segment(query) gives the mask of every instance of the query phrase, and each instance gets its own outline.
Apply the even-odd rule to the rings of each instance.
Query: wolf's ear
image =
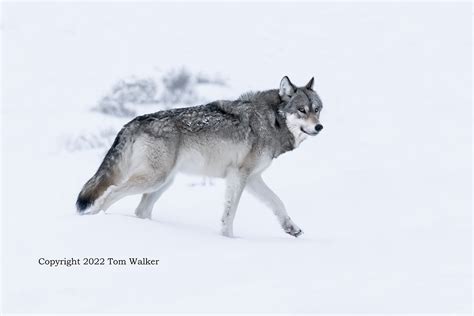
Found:
[[[314,81],[314,77],[312,77],[308,83],[307,83],[305,87],[308,89],[312,90],[313,89]]]
[[[284,77],[283,77],[280,83],[280,87],[279,92],[280,97],[291,97],[296,91],[296,86],[291,83],[290,79],[286,76]]]

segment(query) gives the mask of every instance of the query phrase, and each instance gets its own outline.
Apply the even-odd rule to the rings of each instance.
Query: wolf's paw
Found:
[[[224,227],[221,229],[221,233],[223,236],[231,238],[234,237],[233,231],[234,230],[230,228],[230,230],[228,227]]]
[[[283,227],[283,228],[286,233],[295,237],[297,237],[303,234],[303,232],[296,224],[291,221],[291,219],[289,219],[282,225]]]
[[[144,219],[151,219],[151,212],[137,211],[135,211],[135,214],[137,218]]]

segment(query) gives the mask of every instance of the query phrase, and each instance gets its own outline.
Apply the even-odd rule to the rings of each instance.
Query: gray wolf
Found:
[[[296,237],[304,233],[289,217],[281,200],[263,181],[261,174],[271,164],[272,160],[284,153],[294,149],[309,136],[317,135],[323,128],[319,120],[322,107],[322,102],[313,87],[314,77],[305,86],[296,87],[286,75],[281,81],[279,89],[247,93],[233,101],[223,100],[199,106],[162,111],[136,117],[122,128],[94,176],[84,185],[77,199],[76,206],[80,214],[94,214],[102,210],[107,210],[111,205],[127,195],[142,194],[141,200],[135,211],[136,216],[140,218],[150,218],[154,204],[166,189],[172,184],[174,176],[179,172],[226,178],[225,204],[222,219],[222,235],[233,237],[233,223],[239,200],[244,189],[255,196],[271,209],[285,232]]]

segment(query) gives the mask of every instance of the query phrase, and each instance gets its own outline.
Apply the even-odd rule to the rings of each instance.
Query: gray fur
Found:
[[[131,194],[144,194],[141,201],[135,212],[138,217],[145,218],[151,217],[153,205],[159,197],[171,183],[175,174],[181,172],[226,178],[227,182],[225,210],[222,220],[222,233],[227,236],[233,236],[233,221],[240,197],[244,189],[248,189],[272,209],[286,232],[294,236],[299,236],[303,232],[291,220],[287,214],[283,204],[273,192],[266,186],[261,177],[261,173],[270,165],[271,160],[286,152],[294,149],[309,135],[316,135],[322,127],[319,123],[319,115],[322,108],[321,100],[313,89],[313,78],[306,86],[298,88],[292,84],[288,77],[283,77],[279,89],[247,93],[233,101],[223,100],[199,106],[162,111],[137,117],[123,127],[95,175],[86,183],[79,196],[76,204],[80,213],[93,214],[106,209],[121,198]]]

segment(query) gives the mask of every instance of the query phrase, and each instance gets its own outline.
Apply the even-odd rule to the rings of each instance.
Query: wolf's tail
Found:
[[[76,206],[79,213],[82,213],[92,205],[107,189],[109,187],[115,183],[120,175],[118,164],[122,157],[124,148],[127,143],[127,137],[124,137],[123,133],[125,128],[120,131],[111,147],[104,158],[100,166],[94,176],[86,182],[79,194],[76,202]]]

